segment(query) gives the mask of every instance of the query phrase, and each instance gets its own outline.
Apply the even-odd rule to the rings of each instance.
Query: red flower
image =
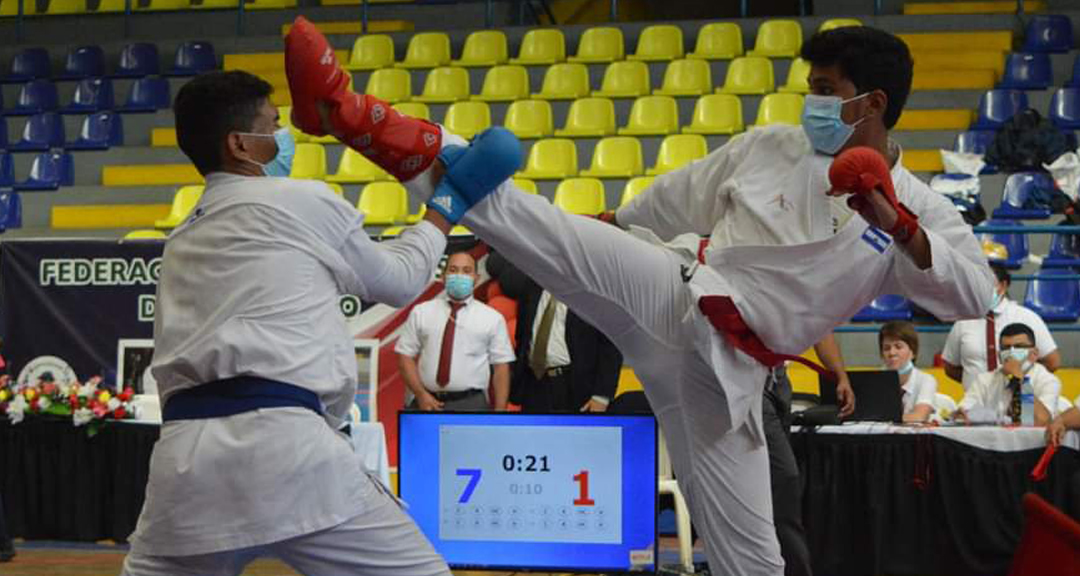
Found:
[[[113,413],[113,417],[117,419],[122,419],[126,416],[126,412],[124,408],[122,407],[118,407]]]
[[[72,409],[77,409],[79,406],[79,397],[75,394],[71,394],[68,399],[70,405]]]
[[[123,390],[123,392],[118,396],[121,401],[126,402],[130,400],[134,393],[133,389],[130,387],[128,387]]]
[[[39,399],[40,398],[36,397],[34,399],[30,401],[29,406],[31,412],[37,412],[39,409]]]
[[[46,395],[51,396],[56,393],[57,389],[56,384],[50,382],[43,385],[42,388],[42,392]]]

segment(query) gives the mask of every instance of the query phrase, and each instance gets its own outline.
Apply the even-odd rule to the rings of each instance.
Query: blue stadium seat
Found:
[[[9,150],[16,151],[46,151],[52,148],[62,147],[65,141],[63,122],[59,114],[52,111],[31,116],[24,127],[23,134],[20,140],[9,145]]]
[[[1049,113],[1049,117],[1054,124],[1060,128],[1068,130],[1080,129],[1080,88],[1062,88],[1056,91],[1051,100]]]
[[[1074,61],[1072,74],[1071,79],[1064,85],[1067,87],[1080,87],[1080,55],[1078,55]]]
[[[993,210],[992,216],[997,219],[1009,219],[1013,220],[1026,219],[1045,219],[1050,217],[1051,211],[1049,207],[1043,208],[1024,208],[1034,190],[1038,188],[1056,188],[1055,182],[1045,173],[1031,172],[1020,172],[1009,175],[1006,181],[1001,205]]]
[[[1063,234],[1059,233],[1053,235],[1048,255],[1043,261],[1042,268],[1080,267],[1080,247],[1074,243],[1079,238],[1072,234]]]
[[[1030,52],[1064,53],[1070,51],[1073,46],[1073,37],[1071,21],[1068,16],[1060,15],[1036,15],[1031,17],[1026,28],[1022,50]]]
[[[1080,283],[1075,280],[1060,280],[1036,279],[1029,282],[1025,294],[1024,305],[1037,313],[1047,322],[1075,322],[1080,316]],[[1039,270],[1038,276],[1055,276],[1076,274],[1075,270],[1068,268],[1043,268]]]
[[[913,315],[913,310],[910,302],[904,297],[897,295],[884,295],[878,297],[860,311],[852,318],[852,322],[883,322],[897,320],[910,320]]]
[[[10,72],[0,80],[5,83],[21,83],[36,79],[50,78],[51,74],[51,63],[48,51],[43,48],[26,48],[15,55],[12,61]]]
[[[175,76],[194,76],[206,72],[218,69],[217,61],[213,45],[209,42],[197,41],[183,42],[178,48],[175,55],[173,67],[169,70],[168,75]]]
[[[1053,84],[1051,63],[1049,55],[1042,53],[1033,53],[1021,52],[1007,54],[1004,74],[1001,81],[997,84],[997,88],[1027,90],[1044,90]]]
[[[134,43],[125,46],[122,50],[119,58],[117,70],[113,73],[113,77],[132,78],[137,78],[158,74],[160,69],[159,54],[155,44],[147,43]]]
[[[39,191],[48,190],[55,190],[62,186],[73,186],[74,174],[74,164],[71,154],[63,152],[48,152],[37,155],[32,164],[29,177],[26,181],[14,184],[15,190]]]
[[[0,188],[11,188],[14,184],[14,178],[13,159],[11,154],[7,152],[0,152]]]
[[[8,229],[21,227],[22,223],[21,218],[21,197],[17,192],[9,191],[4,192],[0,192],[0,233]]]
[[[76,140],[65,145],[65,149],[72,150],[103,150],[113,146],[122,146],[124,141],[122,121],[120,114],[109,111],[105,111],[87,116],[84,120],[79,135]]]
[[[995,233],[981,235],[981,239],[988,239],[1005,247],[1009,256],[1005,259],[990,258],[990,262],[1011,269],[1019,269],[1029,254],[1029,248],[1028,235],[1019,233]],[[1022,223],[1012,220],[987,220],[983,225],[996,226],[1022,227]]]
[[[111,80],[107,78],[90,78],[79,81],[73,94],[72,102],[58,110],[63,114],[84,114],[113,109],[114,99],[113,86]]]
[[[31,115],[49,111],[56,111],[59,105],[56,86],[50,80],[33,80],[26,83],[21,87],[16,103],[3,111],[5,115]]]
[[[168,109],[171,105],[170,90],[168,80],[160,77],[145,77],[137,80],[133,83],[129,91],[125,105],[116,107],[116,111],[123,112],[153,112],[160,109]]]
[[[1014,115],[1021,110],[1028,108],[1028,99],[1025,92],[1017,90],[995,89],[986,92],[980,99],[977,119],[970,129],[990,129],[995,130],[999,128]]]
[[[993,130],[968,130],[958,134],[954,144],[954,151],[967,154],[978,154],[985,155],[987,150],[992,143],[997,133]],[[987,163],[980,172],[982,174],[993,174],[997,173],[997,168]]]
[[[4,150],[8,148],[8,137],[7,122],[0,116],[0,150]]]
[[[57,79],[66,80],[78,80],[105,76],[104,50],[98,45],[91,45],[74,48],[67,53],[63,70]]]

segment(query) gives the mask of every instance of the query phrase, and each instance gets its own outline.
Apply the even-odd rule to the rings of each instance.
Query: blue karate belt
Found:
[[[322,407],[317,395],[310,390],[294,385],[254,376],[239,376],[231,378],[213,381],[180,391],[169,397],[162,411],[163,422],[179,420],[222,418],[263,408],[298,407],[309,409],[322,416]]]

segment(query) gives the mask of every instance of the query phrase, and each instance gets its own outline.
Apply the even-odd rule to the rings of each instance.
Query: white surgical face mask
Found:
[[[1002,364],[1011,359],[1021,362],[1021,368],[1022,372],[1027,373],[1033,367],[1033,363],[1029,359],[1031,348],[1026,348],[1010,347],[1001,350],[999,354],[1000,360]]]
[[[904,365],[897,369],[897,371],[900,375],[904,375],[909,374],[914,370],[914,365],[912,360],[908,360]]]
[[[843,101],[839,96],[827,96],[808,94],[804,99],[804,108],[802,114],[802,126],[814,149],[824,154],[834,155],[843,147],[853,134],[855,129],[866,117],[860,119],[853,124],[848,124],[843,121],[841,115],[843,104],[863,98],[870,93],[865,93]]]

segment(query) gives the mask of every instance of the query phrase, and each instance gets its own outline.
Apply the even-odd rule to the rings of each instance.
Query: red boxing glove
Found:
[[[428,168],[441,149],[442,137],[440,128],[432,123],[400,114],[387,103],[372,96],[352,93],[348,88],[349,77],[339,66],[335,53],[325,38],[311,22],[300,16],[295,21],[285,41],[286,71],[292,98],[292,119],[294,126],[306,133],[321,136],[326,134],[318,108],[320,102],[326,105],[332,134],[404,183]]]
[[[918,217],[897,199],[891,178],[889,167],[880,153],[870,147],[855,147],[844,151],[835,158],[829,170],[829,179],[834,190],[842,190],[853,194],[847,201],[849,207],[861,213],[872,212],[872,208],[866,196],[876,191],[880,192],[894,209],[897,215],[897,219],[893,226],[885,231],[904,244],[913,238],[918,229]]]

